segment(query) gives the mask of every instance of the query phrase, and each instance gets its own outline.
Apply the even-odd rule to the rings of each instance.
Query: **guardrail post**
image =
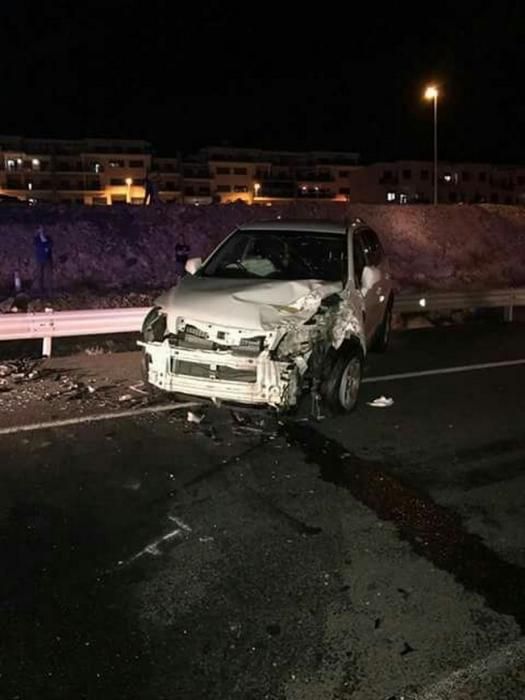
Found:
[[[42,356],[47,357],[51,357],[52,351],[52,336],[48,336],[43,338],[42,347]],[[53,309],[49,307],[45,307],[45,314],[53,314]]]
[[[45,337],[43,338],[42,349],[42,356],[49,357],[51,356],[52,350],[52,338],[50,337]]]

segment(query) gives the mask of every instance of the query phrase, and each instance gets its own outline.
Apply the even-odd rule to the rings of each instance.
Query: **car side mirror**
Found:
[[[381,278],[381,274],[378,268],[375,267],[365,266],[362,273],[361,278],[361,291],[364,296],[373,286],[379,282]]]
[[[202,258],[198,257],[190,258],[186,261],[185,266],[185,271],[191,275],[195,275],[202,265]]]

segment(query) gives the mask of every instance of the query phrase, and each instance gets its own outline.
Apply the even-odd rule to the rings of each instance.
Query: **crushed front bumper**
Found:
[[[299,371],[293,363],[272,361],[268,349],[255,356],[239,356],[227,350],[217,351],[172,347],[166,339],[163,342],[145,342],[139,341],[138,345],[143,347],[146,357],[147,376],[149,383],[162,390],[185,394],[192,396],[252,405],[267,405],[284,408],[296,405],[300,378]]]

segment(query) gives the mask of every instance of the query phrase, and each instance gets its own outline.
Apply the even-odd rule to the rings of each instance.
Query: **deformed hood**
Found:
[[[283,281],[275,280],[209,278],[195,276],[186,276],[178,285],[159,297],[156,303],[166,311],[168,328],[174,332],[177,318],[228,327],[259,331],[267,331],[283,325],[295,325],[305,322],[315,313],[322,299],[336,292],[342,291],[342,284],[338,282],[327,282],[316,280]]]

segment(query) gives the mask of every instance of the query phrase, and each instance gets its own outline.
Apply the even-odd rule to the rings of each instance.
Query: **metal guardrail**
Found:
[[[9,313],[0,315],[0,341],[27,339],[43,339],[43,355],[51,356],[52,338],[136,332],[141,329],[142,323],[150,307],[132,307],[130,308],[98,309],[36,313]]]
[[[150,307],[130,307],[132,308],[98,309],[36,313],[9,313],[0,315],[0,341],[27,339],[43,339],[42,355],[51,356],[52,338],[139,332],[143,321]],[[395,298],[394,311],[401,314],[445,310],[459,310],[475,308],[503,308],[505,321],[512,321],[514,306],[525,306],[525,288],[484,291],[479,290],[459,292],[430,292],[415,294],[401,294]]]
[[[513,321],[513,307],[518,306],[525,306],[525,288],[515,288],[514,289],[457,291],[438,292],[434,291],[417,294],[401,294],[395,298],[394,311],[401,314],[427,311],[454,310],[460,310],[478,308],[503,308],[505,321]]]

